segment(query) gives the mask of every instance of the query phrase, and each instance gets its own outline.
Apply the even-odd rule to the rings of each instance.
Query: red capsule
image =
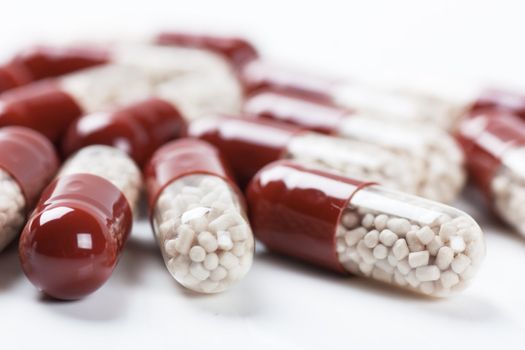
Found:
[[[270,250],[340,272],[344,272],[336,252],[336,231],[343,211],[347,206],[352,196],[358,189],[370,184],[329,173],[311,169],[307,169],[290,161],[283,160],[269,165],[261,170],[251,181],[247,191],[247,199],[250,210],[250,221],[256,237]]]
[[[101,177],[89,174],[74,174],[59,177],[46,188],[22,233],[19,245],[19,252],[23,270],[32,283],[46,294],[55,298],[67,300],[79,299],[96,290],[108,279],[117,263],[118,258],[131,229],[132,213],[126,198],[114,185]]]
[[[158,35],[155,41],[160,44],[167,45],[174,45],[209,50],[220,54],[230,61],[235,68],[239,69],[246,64],[258,58],[258,53],[254,46],[244,39],[235,37],[225,37],[177,32],[165,32]]]
[[[243,112],[248,116],[279,121],[289,124],[304,127],[310,130],[326,134],[330,134],[337,133],[342,120],[352,114],[349,110],[331,105],[301,98],[291,94],[268,91],[262,91],[251,96],[246,100],[243,106]]]
[[[244,66],[241,72],[241,81],[247,92],[252,93],[263,90],[268,90],[293,94],[300,97],[326,103],[332,103],[334,90],[340,82],[339,80],[316,76],[306,72],[303,72],[289,68],[280,66],[259,60],[255,60]]]
[[[520,118],[505,112],[492,111],[484,113],[476,113],[470,118],[463,120],[459,127],[456,135],[458,140],[464,151],[467,168],[472,179],[485,194],[488,198],[492,197],[491,183],[497,171],[500,169],[503,155],[510,149],[525,145],[525,124]]]
[[[180,140],[174,141],[167,144],[157,150],[151,160],[149,161],[144,174],[149,201],[150,208],[154,208],[158,197],[166,187],[174,181],[185,176],[197,174],[202,174],[213,175],[221,178],[230,184],[232,188],[236,188],[232,180],[232,175],[228,166],[219,150],[206,142],[194,139],[185,138]]]
[[[471,108],[472,113],[495,110],[505,111],[513,113],[525,119],[525,95],[524,95],[510,91],[495,89],[490,89],[485,91],[480,95]]]
[[[215,118],[196,120],[190,124],[188,130],[188,136],[199,138],[216,146],[226,158],[241,186],[244,187],[257,171],[267,164],[283,157],[286,151],[286,147],[293,136],[303,131],[304,129],[272,121],[236,118],[232,117],[219,117]]]
[[[100,144],[109,145],[120,149],[129,154],[138,165],[143,165],[156,149],[170,140],[180,137],[185,127],[185,122],[178,110],[171,104],[163,100],[155,98],[151,98],[108,113],[101,112],[88,115],[77,120],[71,125],[63,141],[62,148],[64,156],[68,156],[81,148],[89,145]]]
[[[107,51],[100,48],[85,46],[56,47],[52,46],[36,46],[28,49],[18,54],[8,63],[0,67],[0,93],[9,89],[20,86],[39,80],[52,77],[56,77],[79,70],[108,62],[109,56]]]
[[[22,126],[30,128],[43,134],[55,143],[59,140],[69,125],[83,113],[81,107],[75,102],[74,98],[65,92],[53,81],[44,81],[25,86],[8,92],[4,94],[0,97],[0,127],[5,126]]]
[[[38,197],[43,188],[47,185],[58,169],[59,163],[58,159],[52,144],[44,137],[40,134],[29,129],[20,127],[5,127],[0,130],[0,167],[12,176],[20,187],[23,194],[26,200],[26,206],[30,209]]]

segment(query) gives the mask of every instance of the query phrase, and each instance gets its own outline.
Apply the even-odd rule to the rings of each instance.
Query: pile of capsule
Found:
[[[455,200],[464,186],[467,173],[486,196],[498,216],[525,236],[525,97],[505,91],[473,88],[456,99],[436,92],[403,86],[319,77],[265,61],[251,43],[243,39],[167,31],[138,43],[111,42],[61,46],[39,46],[24,50],[0,66],[0,250],[17,239],[21,265],[28,279],[42,292],[57,299],[80,299],[97,290],[109,279],[130,236],[133,221],[140,219],[139,202],[147,202],[152,229],[169,273],[182,286],[198,293],[218,293],[226,290],[248,274],[255,254],[255,238],[269,251],[345,274],[362,276],[427,295],[442,297],[465,288],[476,274],[486,253],[482,230],[469,215],[446,204]]]

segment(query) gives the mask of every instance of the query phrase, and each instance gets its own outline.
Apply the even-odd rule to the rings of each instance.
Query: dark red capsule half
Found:
[[[247,200],[249,209],[251,226],[256,237],[271,251],[343,273],[345,272],[339,261],[336,249],[336,231],[343,212],[355,192],[368,184],[359,181],[314,169],[307,168],[287,160],[282,160],[268,165],[256,174],[247,188]]]
[[[165,32],[160,34],[156,38],[156,42],[165,45],[173,45],[192,48],[202,49],[212,51],[223,56],[231,63],[234,68],[239,69],[247,63],[258,58],[258,53],[254,46],[246,40],[242,38],[234,37],[219,36],[205,35],[193,33],[175,32]]]
[[[68,156],[82,148],[89,145],[100,144],[112,146],[120,149],[127,153],[141,166],[146,162],[156,149],[170,140],[180,137],[185,128],[186,123],[179,111],[171,104],[161,99],[152,98],[109,112],[103,112],[91,114],[78,119],[70,126],[62,144],[63,155]]]
[[[509,112],[517,115],[522,118],[525,118],[525,94],[498,89],[489,89],[484,91],[475,102],[471,108],[472,113],[496,110]]]
[[[219,149],[230,165],[241,188],[244,188],[255,173],[268,163],[282,158],[292,137],[304,131],[300,128],[274,121],[229,117],[221,117],[197,120],[191,123],[188,128],[188,135],[211,143]]]
[[[199,174],[206,174],[216,176],[221,178],[231,185],[233,189],[238,191],[236,186],[233,181],[230,169],[219,150],[210,144],[200,140],[186,138],[168,143],[156,151],[147,165],[145,169],[145,180],[150,206],[153,209],[162,191],[174,181],[185,176]]]
[[[303,98],[290,94],[268,91],[264,91],[255,94],[246,99],[243,106],[243,111],[247,116],[278,121],[297,126],[303,127],[309,130],[327,134],[337,133],[340,124],[343,119],[351,116],[351,111],[346,109],[308,99]]]
[[[44,136],[32,130],[21,127],[6,127],[0,129],[0,167],[13,177],[21,189],[26,201],[27,208],[31,208],[44,188],[51,180],[58,168],[59,162],[53,146]]]
[[[244,66],[239,77],[248,95],[261,90],[278,92],[296,95],[296,96],[328,104],[333,103],[333,96],[334,90],[340,82],[339,80],[317,76],[313,74],[274,64],[260,60],[255,60]]]
[[[475,183],[485,194],[489,199],[491,196],[491,183],[493,178],[500,167],[504,153],[514,147],[525,145],[525,123],[518,117],[507,112],[501,111],[492,111],[488,112],[481,112],[463,120],[459,126],[456,136],[465,154],[466,165],[470,176]]]
[[[90,46],[37,46],[29,48],[18,54],[7,64],[0,66],[0,93],[7,90],[39,80],[52,77],[56,77],[76,71],[101,64],[107,63],[109,59],[108,51],[102,48]]]
[[[72,96],[60,89],[59,85],[52,81],[43,81],[21,87],[5,93],[0,96],[0,127],[5,126],[23,126],[37,131],[41,133],[54,143],[57,143],[71,123],[82,115],[82,109]]]
[[[44,293],[57,299],[72,300],[81,298],[95,291],[107,281],[115,267],[132,225],[132,212],[124,195],[110,182],[100,177],[89,174],[74,174],[61,177],[52,182],[44,191],[33,213],[22,232],[19,244],[19,250],[23,271],[32,283]]]

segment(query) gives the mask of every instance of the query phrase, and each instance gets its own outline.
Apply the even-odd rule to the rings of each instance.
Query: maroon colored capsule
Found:
[[[221,55],[228,59],[235,68],[239,69],[249,62],[258,58],[258,53],[254,46],[244,39],[235,37],[225,37],[176,32],[165,32],[158,35],[156,39],[157,43],[165,45],[174,45],[209,50]]]
[[[252,180],[247,190],[247,199],[250,212],[250,221],[256,237],[269,249],[275,252],[305,261],[340,272],[345,272],[338,258],[336,250],[336,231],[343,212],[355,192],[361,188],[370,184],[343,177],[331,173],[305,168],[288,160],[282,160],[271,164],[263,168]]]
[[[71,125],[63,141],[62,147],[64,156],[68,156],[81,148],[89,145],[100,144],[109,145],[120,149],[129,154],[139,165],[143,165],[156,149],[170,140],[180,137],[185,128],[185,121],[177,109],[171,104],[163,100],[155,98],[151,98],[107,113],[103,112],[91,114],[78,119]]]
[[[247,93],[248,94],[263,90],[267,90],[291,94],[304,98],[325,103],[333,103],[333,91],[340,82],[339,80],[316,76],[309,73],[300,71],[259,60],[255,60],[244,66],[241,72],[241,81]]]
[[[465,154],[466,165],[472,179],[488,198],[492,198],[491,184],[496,172],[500,169],[504,153],[512,148],[525,145],[525,123],[518,117],[507,112],[495,111],[480,113],[475,113],[472,117],[464,119],[459,126],[456,136]]]
[[[93,292],[106,282],[116,265],[120,254],[129,234],[132,223],[132,212],[124,195],[110,182],[98,176],[87,174],[74,174],[57,178],[46,188],[22,233],[19,245],[19,252],[23,270],[31,282],[44,293],[58,299],[71,300],[81,298]]]
[[[484,111],[499,110],[513,113],[525,119],[525,95],[510,91],[494,89],[490,89],[483,92],[476,101],[471,108],[471,112],[475,113]]]
[[[294,95],[269,91],[264,91],[255,94],[248,98],[244,103],[243,108],[243,112],[248,116],[284,122],[288,124],[300,126],[310,130],[326,134],[330,134],[337,133],[342,120],[350,115],[352,112],[346,109],[323,103],[298,97]]]
[[[196,120],[189,125],[188,136],[202,139],[216,146],[226,158],[231,166],[237,180],[242,188],[246,185],[256,172],[269,163],[283,157],[286,151],[286,147],[292,138],[304,129],[273,121],[237,118],[233,117],[219,117],[206,119]]]
[[[83,113],[81,107],[77,104],[72,96],[61,90],[59,86],[53,81],[43,81],[18,88],[1,95],[0,100],[0,127],[5,126],[23,126],[38,131],[50,139],[54,144],[60,139],[69,125]]]
[[[18,184],[25,198],[27,208],[31,208],[43,189],[49,182],[54,175],[58,168],[59,162],[52,144],[44,137],[40,134],[27,128],[17,127],[6,127],[0,129],[0,167],[10,175]]]
[[[0,93],[10,89],[30,83],[39,80],[52,77],[56,77],[97,65],[107,63],[109,59],[108,51],[100,48],[85,46],[57,47],[51,46],[36,46],[28,49],[15,56],[10,62],[0,67]]]
[[[156,151],[151,159],[148,163],[145,169],[144,175],[150,206],[150,208],[154,208],[158,198],[165,188],[176,180],[189,175],[199,174],[216,176],[221,178],[231,185],[236,190],[236,186],[232,180],[232,174],[224,158],[217,148],[206,142],[200,140],[185,138],[168,143]]]

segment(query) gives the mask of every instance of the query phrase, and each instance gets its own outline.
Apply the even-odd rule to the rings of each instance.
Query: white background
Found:
[[[430,300],[390,289],[358,278],[344,278],[262,252],[258,252],[251,274],[231,291],[215,296],[189,295],[172,280],[165,268],[146,223],[137,225],[113,276],[101,290],[79,302],[57,302],[42,297],[25,278],[20,269],[15,245],[0,255],[0,349],[105,349],[111,346],[129,349],[208,349],[212,348],[289,349],[373,348],[404,349],[493,348],[522,349],[525,326],[525,241],[501,226],[484,210],[480,198],[470,193],[459,205],[479,220],[486,233],[488,255],[475,283],[462,294],[446,300]],[[114,1],[17,1],[1,0],[0,5],[0,56],[5,57],[28,43],[78,37],[113,37],[117,35],[140,35],[160,29],[192,29],[242,34],[254,40],[265,55],[277,60],[334,73],[359,75],[393,73],[431,74],[459,79],[497,81],[503,84],[525,85],[525,4],[521,1],[305,1]]]

